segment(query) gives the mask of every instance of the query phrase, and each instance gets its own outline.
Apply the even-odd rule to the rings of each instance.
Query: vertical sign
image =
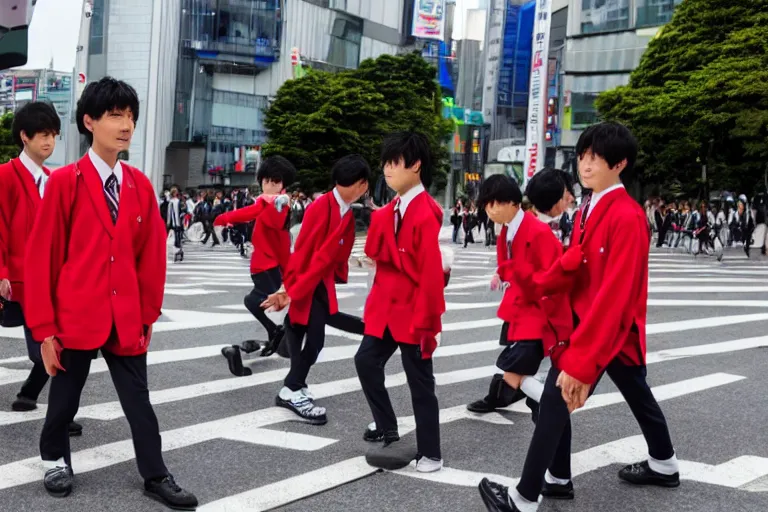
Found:
[[[492,123],[495,118],[499,69],[499,64],[502,50],[501,41],[502,41],[505,13],[505,0],[491,0],[488,16],[488,23],[485,41],[484,86],[482,97],[482,115]],[[495,132],[490,135],[495,136]]]
[[[417,38],[443,40],[445,24],[445,0],[414,0],[414,12],[412,28],[412,35]]]
[[[528,117],[526,129],[525,182],[529,180],[536,172],[542,168],[544,160],[544,138],[546,129],[547,72],[551,17],[551,0],[537,0],[535,14],[533,36],[533,50],[528,108]]]

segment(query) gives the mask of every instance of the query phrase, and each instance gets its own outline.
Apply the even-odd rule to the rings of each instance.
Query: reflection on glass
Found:
[[[625,29],[629,28],[629,0],[582,0],[581,25],[581,33],[592,33],[613,31]]]
[[[571,104],[572,128],[584,128],[598,121],[598,114],[593,104],[599,93],[579,93],[573,92],[571,95]]]
[[[667,23],[671,20],[675,7],[680,4],[683,0],[637,0],[637,17],[636,24],[638,27],[663,25]]]

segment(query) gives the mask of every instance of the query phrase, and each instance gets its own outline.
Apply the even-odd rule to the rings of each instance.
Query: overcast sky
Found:
[[[76,47],[78,39],[83,0],[38,0],[29,30],[28,47],[28,63],[21,69],[34,69],[47,68],[52,58],[54,62],[54,69],[61,71],[71,71],[75,64]]]

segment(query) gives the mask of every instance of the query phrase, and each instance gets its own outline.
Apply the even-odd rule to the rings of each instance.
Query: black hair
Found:
[[[611,169],[626,159],[627,163],[623,172],[631,173],[637,158],[638,146],[637,141],[629,129],[621,124],[613,122],[601,122],[587,128],[580,136],[576,146],[576,154],[580,158],[588,151],[604,159]]]
[[[334,185],[338,185],[344,187],[348,187],[354,185],[363,180],[369,183],[371,175],[371,170],[369,165],[365,159],[360,155],[356,154],[352,154],[342,158],[335,163],[332,168],[332,177]]]
[[[573,196],[575,196],[574,187],[574,178],[572,174],[565,170],[560,170],[558,171],[562,180],[563,180],[566,190]]]
[[[61,121],[54,107],[50,103],[39,101],[25,104],[15,112],[12,123],[12,136],[14,142],[21,150],[24,146],[21,136],[22,131],[30,139],[39,133],[59,135],[61,127]]]
[[[487,204],[495,203],[511,203],[517,205],[521,204],[523,199],[519,186],[513,178],[504,174],[495,174],[484,180],[481,184],[477,201],[477,209],[484,210]]]
[[[87,85],[77,103],[76,120],[79,132],[85,136],[89,143],[93,143],[93,134],[84,126],[84,116],[87,115],[93,119],[98,120],[106,113],[115,110],[123,110],[127,109],[131,111],[134,123],[138,122],[139,114],[139,101],[138,96],[134,88],[125,82],[107,76],[96,82],[92,82]]]
[[[529,181],[526,187],[526,196],[536,209],[538,211],[544,213],[549,212],[562,198],[568,186],[567,181],[565,181],[564,172],[553,168],[545,168],[535,174]]]
[[[433,159],[429,141],[425,135],[419,133],[409,132],[396,132],[385,137],[382,146],[381,161],[382,165],[391,164],[397,164],[403,159],[406,168],[410,168],[420,161],[420,179],[424,187],[428,188],[432,183],[433,171],[432,167],[433,163]]]
[[[257,173],[257,181],[260,186],[263,179],[276,183],[282,182],[284,188],[290,187],[295,180],[297,172],[293,164],[282,156],[277,155],[269,157],[262,161]]]

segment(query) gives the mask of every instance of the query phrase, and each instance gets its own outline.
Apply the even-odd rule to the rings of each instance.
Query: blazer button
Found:
[[[117,291],[113,289],[113,295],[117,296],[115,295],[117,295]]]
[[[115,260],[114,256],[111,256],[110,258],[110,262],[114,262]]]

